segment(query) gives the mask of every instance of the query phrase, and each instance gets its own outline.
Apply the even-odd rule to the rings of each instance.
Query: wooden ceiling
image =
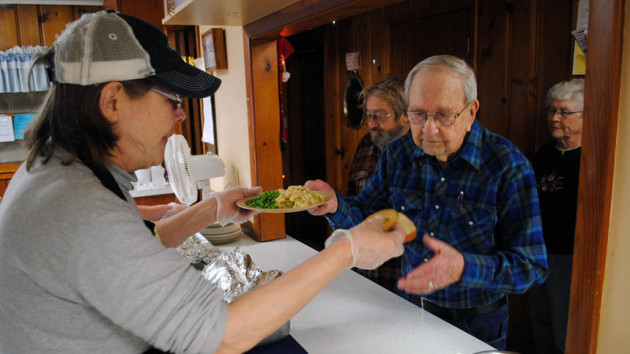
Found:
[[[224,26],[241,26],[248,24],[300,1],[301,0],[186,0],[179,5],[174,11],[166,16],[162,22],[166,25],[201,25]]]
[[[249,38],[265,38],[270,39],[287,36],[337,20],[367,12],[377,8],[381,8],[399,2],[403,0],[186,0],[161,21],[165,25],[244,26]]]

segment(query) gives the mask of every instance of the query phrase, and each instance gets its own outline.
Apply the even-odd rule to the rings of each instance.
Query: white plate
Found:
[[[213,244],[218,244],[230,242],[236,240],[240,238],[242,234],[243,233],[239,231],[239,232],[227,237],[218,238],[208,237],[206,235],[206,239]]]
[[[240,228],[240,226],[239,224],[229,223],[225,226],[221,226],[218,222],[214,222],[216,223],[211,224],[206,227],[208,229],[214,229],[231,228],[233,229]]]
[[[241,230],[241,229],[240,225],[236,224],[229,224],[224,227],[206,227],[199,232],[205,235],[218,235],[236,232]]]
[[[233,236],[241,233],[241,231],[239,230],[233,232],[219,235],[215,235],[201,234],[207,239],[220,239],[233,237]]]
[[[318,191],[312,191],[322,197],[322,201],[318,203],[304,207],[292,208],[282,208],[270,209],[251,207],[246,204],[248,200],[256,198],[257,196],[248,197],[240,199],[236,203],[238,207],[245,209],[252,210],[264,213],[290,213],[308,210],[324,204],[333,198],[332,196],[326,193]]]

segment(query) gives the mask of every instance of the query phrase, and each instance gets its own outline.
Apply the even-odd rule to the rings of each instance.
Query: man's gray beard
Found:
[[[387,132],[383,130],[377,131],[377,134],[374,134],[374,130],[370,132],[370,137],[373,143],[383,152],[388,146],[388,145],[399,137],[404,128],[402,125],[400,125],[390,132]]]

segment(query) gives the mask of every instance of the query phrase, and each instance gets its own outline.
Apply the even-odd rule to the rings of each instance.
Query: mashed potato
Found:
[[[289,186],[286,190],[280,189],[277,191],[281,194],[276,198],[275,203],[279,208],[298,208],[307,207],[319,203],[324,200],[321,196],[314,192],[304,188],[305,187],[294,185],[296,186]]]

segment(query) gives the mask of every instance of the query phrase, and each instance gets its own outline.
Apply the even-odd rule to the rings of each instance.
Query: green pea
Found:
[[[251,207],[266,209],[275,209],[278,207],[275,203],[276,198],[279,196],[279,191],[274,190],[274,191],[263,192],[262,194],[254,198],[247,201],[246,204]]]

